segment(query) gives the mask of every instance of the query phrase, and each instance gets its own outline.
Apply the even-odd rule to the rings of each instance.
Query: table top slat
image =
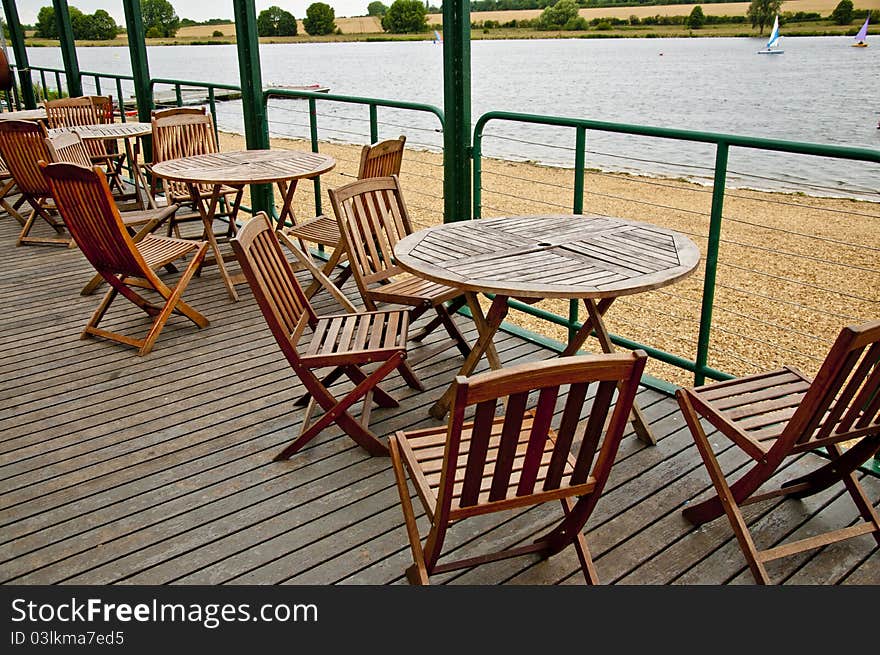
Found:
[[[334,168],[336,162],[332,157],[318,153],[277,149],[235,151],[193,156],[161,162],[153,166],[153,172],[159,177],[180,182],[196,184],[222,184],[234,185],[274,183],[318,176]]]

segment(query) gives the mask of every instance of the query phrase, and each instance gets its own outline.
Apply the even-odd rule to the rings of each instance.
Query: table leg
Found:
[[[197,208],[202,219],[204,227],[204,236],[213,252],[215,259],[228,294],[233,301],[238,301],[238,296],[232,279],[226,268],[213,227],[213,219],[220,196],[222,185],[217,184],[212,187],[212,195],[207,207],[200,197],[198,185],[188,184],[188,188],[194,204]]]
[[[589,321],[596,333],[597,338],[604,353],[614,353],[614,347],[602,317],[612,303],[614,299],[602,299],[599,303],[591,299],[583,299],[589,316]],[[634,401],[630,417],[634,431],[639,439],[649,445],[656,445],[656,440],[639,406]],[[579,340],[581,333],[585,333],[584,337],[580,340],[581,346],[589,332],[586,321],[573,341]],[[568,347],[565,352],[568,353]]]
[[[292,208],[292,199],[297,186],[297,180],[293,179],[289,184],[285,181],[279,181],[277,184],[282,199],[281,210],[276,225],[276,230],[279,231],[283,230],[288,216],[292,218],[291,223],[295,225],[295,217]]]
[[[132,168],[132,173],[135,190],[135,194],[138,206],[142,209],[155,209],[156,205],[155,200],[143,176],[138,164],[139,146],[136,141],[133,145],[130,139],[124,139],[126,153]],[[147,206],[144,206],[143,199],[141,195],[141,188],[147,198]]]
[[[476,293],[471,292],[465,292],[466,299],[479,333],[478,338],[464,362],[458,374],[465,376],[469,375],[474,371],[481,356],[485,353],[492,369],[501,368],[501,363],[493,342],[494,336],[506,316],[508,311],[507,296],[496,295],[489,310],[488,314],[484,315],[478,301]],[[451,384],[442,396],[429,410],[430,415],[437,419],[442,419],[448,412],[453,398],[454,388]]]

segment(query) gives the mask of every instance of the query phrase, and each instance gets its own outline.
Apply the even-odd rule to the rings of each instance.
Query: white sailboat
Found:
[[[779,24],[778,15],[776,15],[770,37],[764,49],[758,51],[758,54],[782,54],[784,50],[775,48],[776,45],[781,37],[779,33]]]
[[[856,42],[851,45],[854,47],[867,47],[868,45],[866,40],[867,38],[867,33],[870,16],[870,12],[866,18],[865,22],[858,32],[855,37]]]

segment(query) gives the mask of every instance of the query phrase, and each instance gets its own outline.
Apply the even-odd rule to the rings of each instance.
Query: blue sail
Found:
[[[780,37],[779,33],[779,29],[778,14],[775,19],[772,31],[768,42],[766,47],[769,49],[776,45]]]

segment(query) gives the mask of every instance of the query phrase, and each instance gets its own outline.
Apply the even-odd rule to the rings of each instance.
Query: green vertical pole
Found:
[[[378,118],[377,105],[372,103],[369,106],[370,134],[370,143],[375,143],[379,141],[378,132]]]
[[[721,233],[721,228],[729,148],[728,143],[720,142],[717,147],[707,250],[698,341],[695,362],[695,386],[701,386],[705,381],[705,369],[707,365],[717,272]]]
[[[583,208],[585,164],[586,132],[586,127],[576,127],[576,145],[575,152],[573,213],[578,214],[583,214]]]
[[[151,119],[151,111],[153,107],[148,60],[145,42],[145,34],[139,0],[123,0],[131,64],[134,82],[139,121],[149,123]],[[151,152],[148,145],[146,149],[145,156],[149,158]]]
[[[471,217],[470,157],[471,115],[470,21],[470,4],[464,0],[447,0],[443,5],[444,104],[445,127],[444,134],[444,222],[467,220]]]
[[[36,109],[36,101],[24,39],[24,33],[21,27],[16,5],[16,0],[2,0],[5,14],[15,57],[15,61],[19,77],[20,97],[26,109]]]
[[[54,11],[58,32],[61,52],[66,75],[68,92],[71,97],[78,97],[83,95],[81,77],[76,53],[74,36],[68,7],[67,0],[53,0]]]
[[[256,15],[254,0],[234,0],[233,4],[242,95],[242,102],[247,149],[269,149],[269,143],[267,119],[263,100],[263,94]],[[274,204],[271,187],[267,185],[252,185],[251,190],[251,204],[255,211],[269,211]]]
[[[481,218],[482,205],[481,182],[482,173],[481,160],[481,134],[475,134],[472,148],[473,168],[473,186],[472,190],[473,196],[473,218],[477,219]]]

